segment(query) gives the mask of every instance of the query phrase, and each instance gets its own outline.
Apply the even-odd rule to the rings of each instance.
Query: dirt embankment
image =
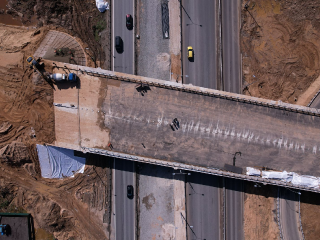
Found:
[[[33,70],[28,67],[25,60],[31,53],[43,37],[45,33],[45,29],[38,31],[31,31],[20,28],[16,28],[0,26],[0,107],[2,110],[0,113],[0,152],[9,159],[12,159],[18,154],[14,152],[12,145],[18,144],[14,142],[23,143],[28,146],[38,142],[44,142],[51,143],[54,139],[53,93],[53,89],[36,74],[33,74]]]
[[[84,174],[77,174],[73,179],[51,180],[41,178],[40,169],[35,144],[42,143],[52,143],[55,137],[54,126],[53,99],[53,89],[40,76],[27,66],[26,58],[33,53],[49,28],[43,27],[37,30],[29,30],[25,28],[4,26],[0,24],[0,155],[0,212],[25,211],[33,214],[36,230],[43,229],[55,235],[59,239],[108,239],[108,227],[109,215],[104,213],[111,207],[108,201],[110,196],[108,183],[110,179],[109,162],[105,157],[88,156],[86,168]],[[50,71],[47,65],[44,70]],[[104,218],[106,223],[102,222]]]
[[[40,228],[54,234],[57,239],[108,239],[108,224],[102,221],[105,210],[108,206],[107,185],[109,181],[109,174],[107,170],[109,161],[104,157],[96,157],[91,155],[89,158],[89,166],[86,167],[84,174],[77,174],[74,178],[61,180],[53,180],[43,179],[37,174],[35,175],[27,169],[18,168],[5,164],[0,164],[0,194],[6,198],[0,204],[0,211],[12,210],[11,206],[15,206],[19,209],[23,209],[33,215],[36,230]],[[109,221],[107,217],[106,222]]]
[[[109,53],[111,47],[110,22],[110,11],[106,11],[105,13],[100,13],[96,6],[95,1],[89,0],[72,0],[68,1],[60,0],[55,1],[47,0],[27,0],[23,1],[19,0],[8,0],[9,13],[17,18],[21,19],[22,23],[29,25],[33,23],[37,28],[45,26],[65,32],[81,40],[84,46],[89,48],[88,51],[91,56],[95,59],[97,66],[101,66],[107,69],[110,69],[111,65],[109,54],[104,53],[106,46]]]
[[[254,240],[258,239],[263,240],[263,239],[268,240],[274,239],[275,240],[279,238],[279,231],[276,218],[276,207],[275,202],[277,195],[277,189],[273,186],[266,186],[258,184],[251,182],[247,182],[245,188],[244,215],[244,224],[245,240]]]
[[[248,1],[243,1],[242,8],[242,17],[241,44],[243,59],[243,86],[251,85],[244,89],[244,93],[253,96],[293,103],[297,101],[299,97],[311,84],[319,75],[319,56],[320,44],[319,40],[320,32],[320,2],[312,0],[290,0],[286,1],[264,0],[254,0],[250,2],[246,11],[245,4]]]

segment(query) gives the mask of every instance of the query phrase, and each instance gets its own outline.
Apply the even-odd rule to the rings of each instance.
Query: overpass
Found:
[[[291,171],[304,175],[320,176],[320,168],[318,162],[320,151],[320,113],[315,109],[263,99],[171,82],[69,64],[57,63],[54,72],[61,72],[66,68],[78,74],[79,84],[61,83],[54,93],[56,146],[144,162],[211,174],[313,191],[319,190],[295,186],[288,183],[224,171],[225,163],[239,167],[265,167],[282,171]],[[178,130],[172,131],[170,124],[175,117],[179,120],[180,126]],[[52,61],[45,61],[46,65],[51,65]],[[109,143],[113,144],[111,149]]]

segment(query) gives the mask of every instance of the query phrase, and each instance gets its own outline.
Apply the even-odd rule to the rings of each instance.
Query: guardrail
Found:
[[[279,229],[280,239],[283,240],[284,240],[283,236],[283,232],[281,224],[280,215],[280,188],[278,187],[277,199],[276,201],[277,205],[276,203],[277,207],[277,220]]]
[[[108,78],[121,81],[147,85],[162,88],[196,94],[212,97],[220,98],[237,102],[253,104],[255,105],[282,110],[315,116],[320,116],[320,112],[317,111],[317,109],[285,103],[280,101],[275,101],[256,98],[248,97],[244,95],[236,94],[229,93],[211,89],[203,89],[198,87],[192,86],[161,80],[153,81],[149,78],[148,80],[144,79],[130,78],[122,76],[117,75],[114,73],[101,73],[96,71],[84,70],[82,71],[89,75],[97,77]]]
[[[204,167],[185,164],[184,163],[172,162],[156,159],[149,158],[140,156],[136,156],[128,154],[93,148],[81,147],[82,152],[88,152],[102,155],[134,161],[157,165],[161,166],[190,171],[197,172],[219,176],[223,177],[227,177],[237,179],[260,183],[265,185],[269,184],[270,185],[282,186],[282,187],[294,189],[298,190],[309,191],[319,193],[320,189],[310,188],[309,187],[293,185],[292,183],[284,182],[277,180],[272,180],[259,177],[251,176],[229,172],[216,168],[210,168]]]
[[[302,239],[305,240],[305,238],[303,230],[301,218],[300,203],[300,194],[298,195],[299,201],[298,200],[299,204],[298,206],[299,210],[299,218],[300,230],[302,235]]]
[[[61,68],[68,69],[74,71],[79,71],[83,74],[86,74],[90,76],[103,78],[107,78],[125,82],[129,82],[162,88],[195,94],[197,94],[210,97],[214,97],[233,101],[243,103],[253,104],[259,106],[277,109],[286,111],[291,112],[316,116],[320,117],[320,113],[317,109],[313,108],[296,105],[285,103],[281,101],[276,101],[253,97],[216,90],[193,86],[194,85],[186,85],[179,83],[162,80],[153,79],[149,78],[126,74],[123,74],[101,69],[91,68],[78,65],[66,64],[59,66],[53,62],[56,68]]]
[[[313,102],[314,101],[317,96],[318,98],[318,96],[320,92],[320,90],[318,90],[318,91],[312,99],[307,106],[310,107]]]

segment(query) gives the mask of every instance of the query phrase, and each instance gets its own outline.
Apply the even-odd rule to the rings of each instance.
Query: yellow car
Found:
[[[188,48],[188,59],[193,59],[194,58],[194,54],[193,49],[191,46],[188,46],[187,50]]]

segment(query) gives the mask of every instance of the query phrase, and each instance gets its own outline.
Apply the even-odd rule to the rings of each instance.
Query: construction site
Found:
[[[320,91],[319,65],[320,3],[314,0],[291,1],[258,0],[241,2],[241,17],[240,42],[242,61],[242,93],[232,93],[185,84],[181,79],[181,66],[174,55],[170,82],[158,79],[152,75],[143,77],[115,71],[118,56],[113,53],[113,44],[111,11],[113,2],[109,2],[111,8],[101,13],[95,1],[59,1],[9,0],[0,2],[0,110],[0,213],[31,214],[34,231],[33,239],[153,239],[189,239],[197,225],[188,216],[189,206],[185,203],[193,193],[188,194],[187,182],[198,183],[192,177],[198,174],[214,175],[219,194],[219,205],[231,189],[243,193],[242,231],[240,239],[284,239],[287,234],[282,224],[280,207],[292,201],[300,239],[318,239],[320,229],[317,217],[320,213],[319,183],[320,171],[318,163],[320,151],[319,130],[319,111],[309,106]],[[132,234],[120,235],[121,221],[115,218],[119,203],[115,174],[120,171],[135,172],[132,199],[126,185],[125,198],[131,198],[136,210],[132,214]],[[144,15],[144,1],[135,1],[137,19]],[[241,190],[229,186],[227,177],[244,182]],[[211,239],[239,239],[228,236],[228,230],[224,230]],[[294,185],[294,176],[303,179],[304,175],[311,185]],[[286,181],[279,177],[264,177],[264,172],[285,173]],[[218,214],[227,218],[226,203],[217,208]],[[144,48],[134,41],[136,60]],[[249,166],[260,173],[251,175],[244,172]],[[222,229],[224,219],[217,219]],[[135,65],[136,73],[143,68]],[[178,36],[169,36],[176,41]],[[172,77],[177,74],[179,81]]]

